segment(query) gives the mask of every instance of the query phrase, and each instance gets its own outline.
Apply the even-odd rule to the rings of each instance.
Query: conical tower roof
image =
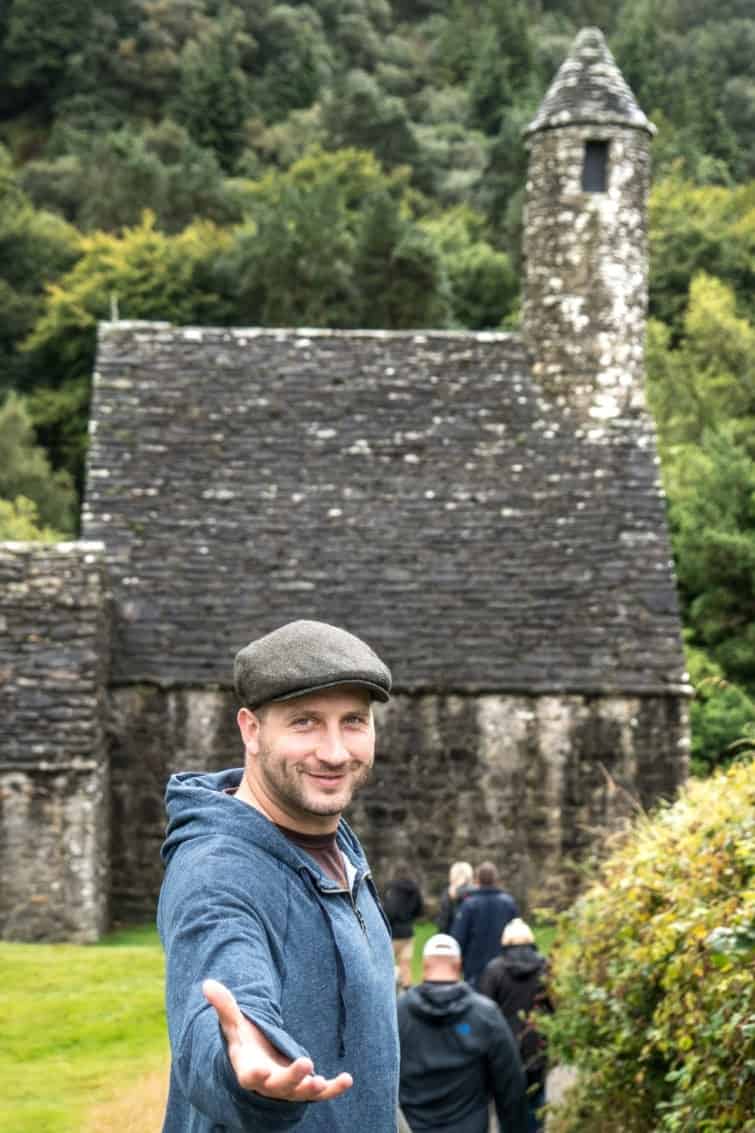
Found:
[[[589,27],[581,30],[543,100],[535,117],[524,131],[525,136],[542,130],[570,125],[590,124],[601,125],[612,124],[644,130],[651,134],[655,133],[655,128],[642,111],[618,67],[599,28]]]

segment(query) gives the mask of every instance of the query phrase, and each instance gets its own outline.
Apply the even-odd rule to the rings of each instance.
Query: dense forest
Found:
[[[700,771],[755,741],[755,82],[755,12],[751,0],[318,0],[304,3],[265,0],[7,0],[0,9],[0,538],[51,538],[76,532],[96,321],[113,316],[214,324],[480,328],[517,326],[520,288],[520,236],[526,155],[521,135],[581,26],[599,25],[642,108],[654,122],[648,389],[659,435],[693,684],[693,757]]]

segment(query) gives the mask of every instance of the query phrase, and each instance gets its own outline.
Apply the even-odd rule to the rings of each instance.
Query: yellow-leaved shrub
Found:
[[[603,866],[600,877],[561,918],[551,957],[556,1013],[548,1025],[553,1061],[568,1062],[577,1069],[576,1084],[549,1118],[548,1133],[753,1133],[755,1129],[755,761],[749,759],[709,779],[690,782],[676,802],[640,819]]]

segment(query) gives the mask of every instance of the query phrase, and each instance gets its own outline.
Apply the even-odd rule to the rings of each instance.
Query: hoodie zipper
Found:
[[[322,888],[318,882],[318,887],[323,894],[327,895],[346,894],[348,897],[353,911],[359,925],[365,937],[368,936],[366,923],[362,913],[358,907],[352,891],[348,888],[341,888],[337,889],[327,888]],[[372,875],[368,874],[364,874],[361,878],[357,878],[359,883]]]

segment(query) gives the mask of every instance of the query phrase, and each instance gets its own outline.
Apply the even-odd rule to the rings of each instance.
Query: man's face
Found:
[[[265,706],[260,715],[242,707],[237,717],[246,751],[246,777],[253,796],[273,821],[303,832],[319,832],[335,829],[341,812],[349,803],[356,789],[367,780],[374,761],[375,737],[373,716],[368,693],[356,686],[344,685]]]

